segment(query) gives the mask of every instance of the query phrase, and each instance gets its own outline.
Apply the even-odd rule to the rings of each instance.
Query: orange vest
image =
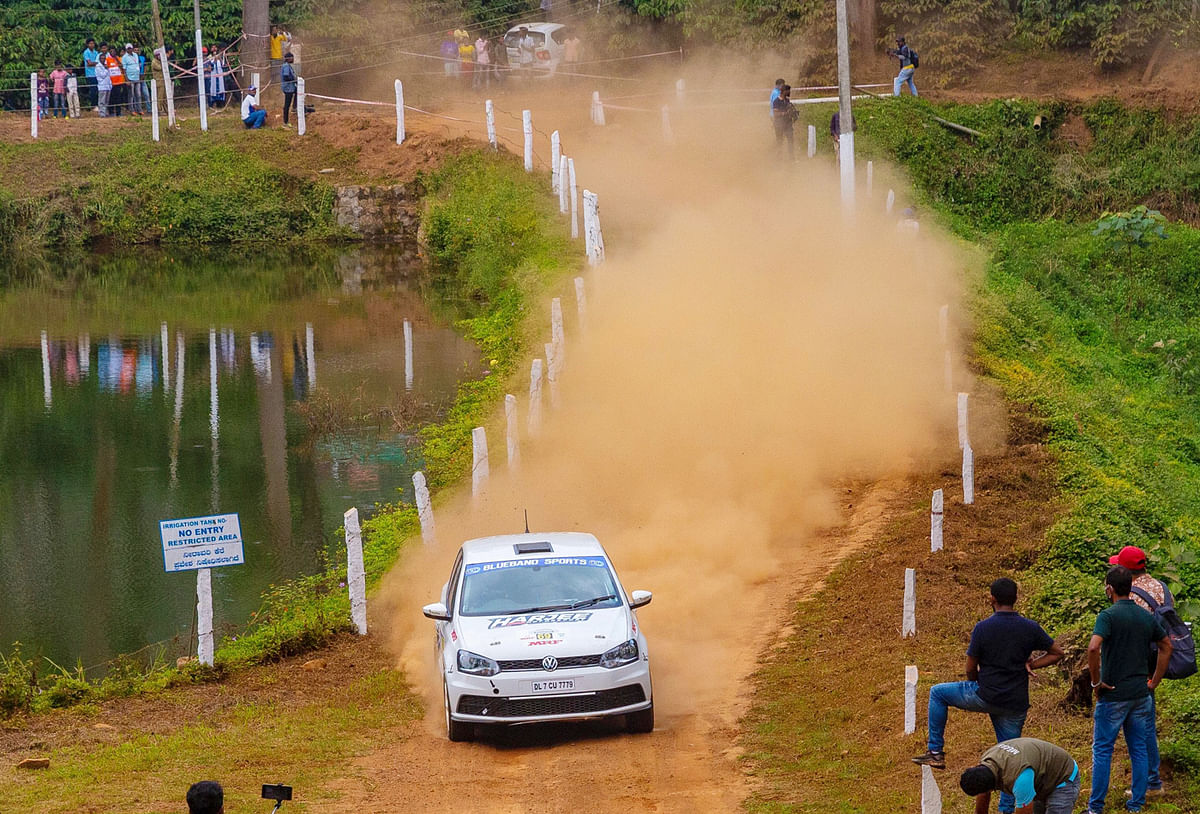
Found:
[[[105,56],[105,64],[108,69],[111,79],[113,85],[124,84],[126,80],[124,74],[120,61],[110,53]]]

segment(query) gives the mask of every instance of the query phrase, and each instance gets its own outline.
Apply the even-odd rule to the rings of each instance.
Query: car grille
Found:
[[[466,695],[459,698],[457,710],[459,714],[484,716],[500,718],[566,715],[594,713],[641,703],[646,700],[644,690],[639,683],[618,688],[582,695],[555,695],[542,697],[514,699],[495,697]]]
[[[501,671],[543,671],[542,658],[531,659],[499,661],[498,664]],[[588,656],[566,657],[558,658],[558,669],[596,666],[600,664],[602,655],[589,655]]]

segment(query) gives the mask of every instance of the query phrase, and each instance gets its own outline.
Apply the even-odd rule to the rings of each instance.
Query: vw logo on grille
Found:
[[[553,671],[557,669],[558,665],[558,660],[552,656],[547,656],[541,662],[543,669],[547,671]]]

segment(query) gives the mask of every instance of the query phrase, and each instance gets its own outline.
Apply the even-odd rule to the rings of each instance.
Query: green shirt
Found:
[[[1036,797],[1043,800],[1061,784],[1069,780],[1076,771],[1076,762],[1065,750],[1051,743],[1033,738],[1018,738],[999,743],[985,751],[979,762],[992,769],[998,780],[1001,791],[1012,793],[1018,778],[1025,769],[1033,768],[1034,773],[1034,786]]]
[[[1098,615],[1093,633],[1103,638],[1101,653],[1101,681],[1115,688],[1100,695],[1099,700],[1106,702],[1138,700],[1150,693],[1147,684],[1150,675],[1148,668],[1148,655],[1151,643],[1159,641],[1167,635],[1160,621],[1128,598],[1114,603]]]

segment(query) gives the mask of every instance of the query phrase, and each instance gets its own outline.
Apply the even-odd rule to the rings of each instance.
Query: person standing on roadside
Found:
[[[780,93],[772,103],[772,115],[776,138],[776,152],[780,151],[785,140],[787,144],[787,153],[789,161],[794,161],[794,124],[798,118],[798,114],[790,100],[791,85],[784,84],[780,89]]]
[[[285,58],[284,54],[291,42],[291,34],[281,30],[278,25],[273,25],[270,30],[269,43],[269,51],[271,79],[277,82],[281,81],[283,63]]]
[[[939,769],[945,769],[944,733],[950,707],[988,714],[998,743],[1020,737],[1029,707],[1028,680],[1033,671],[1056,663],[1063,658],[1064,652],[1038,623],[1022,616],[1014,610],[1018,592],[1016,582],[1007,578],[999,578],[991,583],[988,599],[994,613],[974,626],[968,647],[965,667],[966,681],[935,684],[930,691],[928,709],[928,741],[926,754],[912,758],[913,762]],[[1014,797],[1006,791],[1001,791],[998,811],[1010,814],[1014,811]],[[1046,651],[1040,658],[1031,658],[1035,651]]]
[[[840,119],[840,111],[835,111],[832,115],[830,123],[830,132],[833,143],[836,156],[840,157],[840,137],[842,130]],[[853,118],[851,130],[856,132],[857,128],[857,119]]]
[[[109,117],[108,109],[113,85],[112,78],[107,66],[108,50],[107,43],[102,43],[97,53],[97,63],[94,76],[97,94],[95,108],[99,117]]]
[[[1129,599],[1133,584],[1132,571],[1117,564],[1105,576],[1105,593],[1112,604],[1098,615],[1088,649],[1088,666],[1092,688],[1095,693],[1092,784],[1088,810],[1090,814],[1103,814],[1110,778],[1112,752],[1118,735],[1123,729],[1131,764],[1131,795],[1125,807],[1130,811],[1140,811],[1145,803],[1148,779],[1147,738],[1153,723],[1153,693],[1165,675],[1172,646],[1162,622]],[[1152,643],[1157,644],[1158,652],[1154,672],[1150,674],[1147,657]]]
[[[779,77],[775,82],[774,87],[770,94],[769,99],[770,116],[773,120],[775,113],[775,100],[779,97],[782,88],[786,85],[786,81]]]
[[[992,790],[997,790],[1015,798],[1016,811],[1020,814],[1071,814],[1080,792],[1079,768],[1077,762],[1063,749],[1052,743],[1032,738],[1018,738],[999,743],[984,752],[979,764],[963,771],[959,783],[963,792],[976,798],[975,812],[985,814],[989,810]]]
[[[295,104],[298,86],[296,74],[294,68],[294,55],[289,51],[284,57],[280,73],[280,86],[284,97],[283,116],[282,116],[284,128],[290,128],[289,117],[289,111]]]
[[[572,74],[578,72],[579,65],[582,59],[582,44],[578,34],[573,27],[569,32],[563,44],[564,48],[564,53],[563,60],[565,64],[567,73]]]
[[[146,105],[144,97],[144,84],[141,78],[141,63],[135,52],[132,44],[126,42],[124,54],[121,59],[123,73],[128,87],[129,103],[129,109],[130,115],[143,115]]]
[[[510,68],[507,45],[505,44],[503,35],[499,35],[490,42],[492,72],[493,72],[498,85],[502,84],[508,77],[506,75]]]
[[[896,38],[896,49],[888,49],[887,53],[898,58],[900,62],[900,72],[894,80],[894,96],[899,98],[903,86],[907,83],[912,97],[918,97],[918,93],[913,78],[918,61],[917,55],[906,43],[906,39],[903,35]]]
[[[532,70],[535,59],[536,43],[532,35],[526,27],[521,27],[519,33],[519,40],[518,44],[520,57],[520,65],[522,72],[527,73]]]
[[[63,62],[60,60],[55,62],[55,68],[49,76],[52,83],[53,101],[52,111],[55,117],[67,118],[67,90],[66,83],[71,74],[64,69]]]
[[[109,102],[111,115],[120,116],[126,100],[126,84],[120,59],[116,53],[109,49],[106,43],[102,43],[101,47],[103,63],[109,75],[111,86]]]
[[[443,60],[444,70],[445,76],[450,77],[458,76],[458,47],[455,39],[453,30],[447,32],[440,46],[440,54]]]
[[[82,57],[84,69],[84,84],[88,97],[90,106],[96,109],[98,102],[98,90],[96,78],[96,70],[99,63],[100,52],[96,49],[96,43],[94,39],[89,38],[86,42]]]
[[[37,78],[36,84],[38,111],[38,119],[43,120],[49,117],[51,90],[51,84],[45,73],[44,69],[38,69],[36,73]]]

